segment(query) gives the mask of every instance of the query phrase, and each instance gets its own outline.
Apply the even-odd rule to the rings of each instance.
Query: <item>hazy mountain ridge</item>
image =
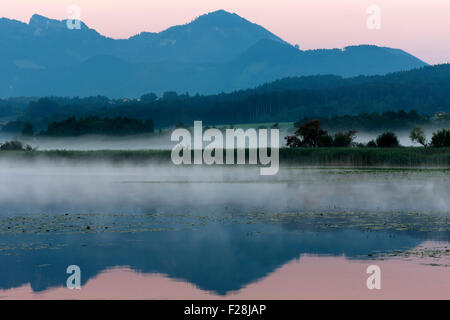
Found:
[[[74,96],[105,95],[111,97],[137,97],[149,91],[160,93],[171,90],[182,92],[209,94],[248,88],[289,76],[332,74],[348,77],[364,74],[381,74],[420,67],[425,63],[401,50],[371,46],[353,46],[342,49],[301,51],[262,27],[234,14],[220,10],[199,17],[187,24],[172,27],[158,33],[141,33],[128,39],[117,40],[103,36],[83,23],[80,30],[68,30],[65,21],[49,19],[39,15],[33,15],[28,24],[4,18],[0,20],[0,45],[5,49],[0,52],[0,97],[64,95]]]

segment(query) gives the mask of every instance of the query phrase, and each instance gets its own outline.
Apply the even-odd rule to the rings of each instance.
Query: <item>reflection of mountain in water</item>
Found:
[[[257,168],[174,169],[161,167],[123,168],[97,166],[88,168],[39,166],[19,167],[10,164],[0,174],[0,288],[14,288],[30,282],[35,291],[65,285],[67,265],[80,265],[84,283],[108,268],[126,265],[139,272],[165,274],[174,279],[180,279],[222,295],[263,278],[279,267],[304,254],[344,255],[353,258],[367,255],[376,250],[384,251],[415,247],[424,239],[437,239],[449,241],[448,209],[450,204],[447,191],[449,184],[446,173],[441,171],[412,171],[300,170],[281,170],[277,176],[268,178],[260,177]],[[366,228],[404,231],[366,231]]]
[[[412,248],[421,243],[419,239],[410,235],[400,233],[396,234],[385,232],[366,232],[355,230],[346,230],[322,232],[306,231],[302,232],[288,231],[279,227],[262,224],[236,224],[228,226],[213,224],[206,227],[174,231],[127,233],[81,234],[57,235],[38,235],[0,236],[0,246],[13,248],[25,246],[29,249],[5,250],[0,256],[0,288],[7,289],[30,283],[34,291],[41,291],[56,286],[64,286],[68,275],[64,272],[68,265],[76,264],[80,266],[82,271],[82,284],[108,268],[119,266],[129,266],[136,271],[144,273],[163,273],[171,278],[187,281],[204,290],[213,291],[222,295],[265,277],[279,267],[304,254],[344,255],[350,258],[365,256],[376,250],[384,251],[402,248]]]

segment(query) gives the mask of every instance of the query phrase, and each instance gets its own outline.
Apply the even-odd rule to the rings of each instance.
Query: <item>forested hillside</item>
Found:
[[[252,89],[214,95],[198,95],[178,94],[174,92],[167,92],[159,98],[154,94],[148,94],[139,99],[126,99],[112,100],[106,97],[76,98],[60,98],[54,97],[44,98],[30,102],[18,117],[18,121],[29,121],[44,130],[50,122],[63,120],[72,116],[83,117],[94,115],[113,118],[119,116],[138,119],[153,119],[156,127],[171,126],[181,122],[190,124],[195,120],[203,120],[205,124],[219,124],[297,121],[304,117],[329,117],[335,115],[352,115],[367,113],[405,110],[407,112],[413,110],[420,114],[433,116],[435,112],[450,112],[450,65],[446,64],[382,76],[358,77],[346,79],[336,76],[319,76],[287,78]],[[3,109],[7,114],[9,109],[20,110],[14,102],[3,101],[0,105],[10,106]]]

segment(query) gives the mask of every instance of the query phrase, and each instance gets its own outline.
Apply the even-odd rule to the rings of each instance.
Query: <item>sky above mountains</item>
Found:
[[[431,64],[450,62],[450,23],[448,19],[450,12],[450,1],[446,0],[282,0],[275,1],[269,0],[154,0],[150,1],[134,0],[2,0],[0,16],[27,22],[33,14],[38,13],[51,18],[60,19],[68,18],[67,8],[74,4],[81,9],[81,18],[87,25],[105,35],[115,38],[126,38],[143,31],[158,32],[172,26],[186,23],[205,13],[221,9],[236,13],[255,23],[261,25],[290,43],[299,45],[301,49],[330,48],[340,48],[354,44],[372,44],[403,49]],[[371,5],[376,5],[380,10],[380,29],[369,29],[366,22],[375,14],[366,12]]]

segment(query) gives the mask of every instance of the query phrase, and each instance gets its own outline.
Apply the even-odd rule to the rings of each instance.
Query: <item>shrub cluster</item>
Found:
[[[8,141],[2,144],[0,144],[0,151],[31,151],[34,149],[29,145],[24,145],[22,142],[15,140],[11,141]]]

